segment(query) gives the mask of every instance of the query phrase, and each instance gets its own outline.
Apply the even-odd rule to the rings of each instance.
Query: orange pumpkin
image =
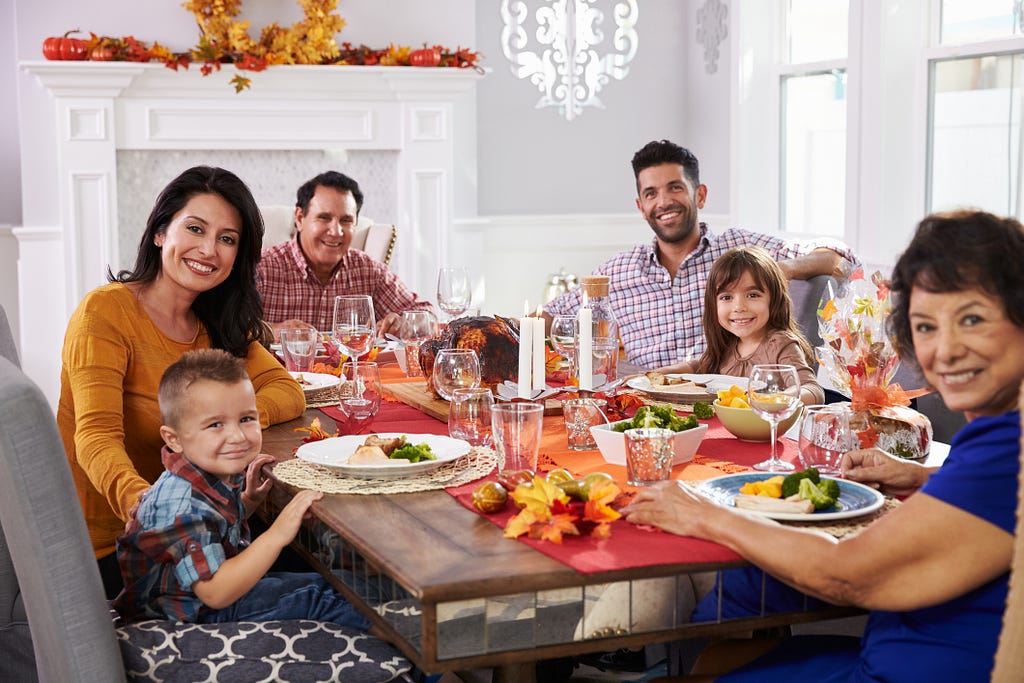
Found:
[[[79,32],[77,29],[68,31],[61,37],[49,37],[44,40],[43,47],[43,54],[46,59],[51,60],[85,60],[87,56],[86,40],[70,37],[70,34]]]

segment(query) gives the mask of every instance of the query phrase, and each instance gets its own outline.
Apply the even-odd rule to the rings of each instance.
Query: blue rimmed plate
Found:
[[[746,510],[743,512],[751,512],[778,520],[797,521],[824,521],[849,519],[868,514],[881,508],[884,503],[884,496],[878,491],[859,483],[836,478],[840,488],[840,496],[836,507],[807,514],[766,512]],[[724,507],[734,507],[734,500],[743,485],[750,482],[762,481],[777,475],[768,473],[753,472],[727,475],[699,482],[695,487],[701,492]]]

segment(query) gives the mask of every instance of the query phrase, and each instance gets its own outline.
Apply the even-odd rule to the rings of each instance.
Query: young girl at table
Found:
[[[766,251],[759,247],[742,247],[729,250],[715,261],[709,275],[704,298],[703,325],[707,342],[705,353],[695,362],[689,361],[658,369],[662,373],[711,373],[747,377],[755,364],[786,364],[796,367],[801,385],[800,398],[804,404],[821,404],[824,400],[824,391],[817,382],[815,371],[812,367],[813,351],[799,330],[794,319],[792,302],[788,293],[788,282],[782,270]]]
[[[264,501],[273,483],[260,472],[274,458],[260,454],[262,438],[255,392],[243,361],[220,349],[188,351],[166,369],[159,386],[160,433],[165,445],[160,454],[165,470],[134,508],[125,533],[117,539],[117,554],[126,585],[113,604],[125,620],[168,619],[197,623],[307,619],[331,622],[367,631],[371,623],[316,573],[266,573],[280,553],[295,536],[310,505],[324,494],[303,489],[284,507],[268,530],[251,542],[246,518]]]

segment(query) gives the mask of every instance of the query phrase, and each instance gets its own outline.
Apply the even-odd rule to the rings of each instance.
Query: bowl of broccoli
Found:
[[[667,406],[641,406],[633,418],[608,424],[592,426],[591,431],[599,449],[606,462],[623,466],[626,464],[626,450],[624,433],[627,429],[649,427],[666,428],[677,432],[673,439],[673,453],[672,466],[691,461],[707,430],[707,424],[700,423],[694,416],[690,415],[684,417],[676,414],[672,408]]]

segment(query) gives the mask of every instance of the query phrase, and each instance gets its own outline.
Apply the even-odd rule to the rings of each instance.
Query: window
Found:
[[[1023,216],[1021,184],[1022,179],[1021,118],[1024,114],[1024,40],[1020,28],[1020,3],[1013,0],[940,0],[939,44],[928,50],[929,84],[929,118],[927,210],[932,211],[964,207],[975,207],[1005,215]]]
[[[843,237],[845,229],[847,118],[846,112],[848,9],[848,0],[789,0],[786,15],[786,61],[780,68],[780,224],[783,231]]]

